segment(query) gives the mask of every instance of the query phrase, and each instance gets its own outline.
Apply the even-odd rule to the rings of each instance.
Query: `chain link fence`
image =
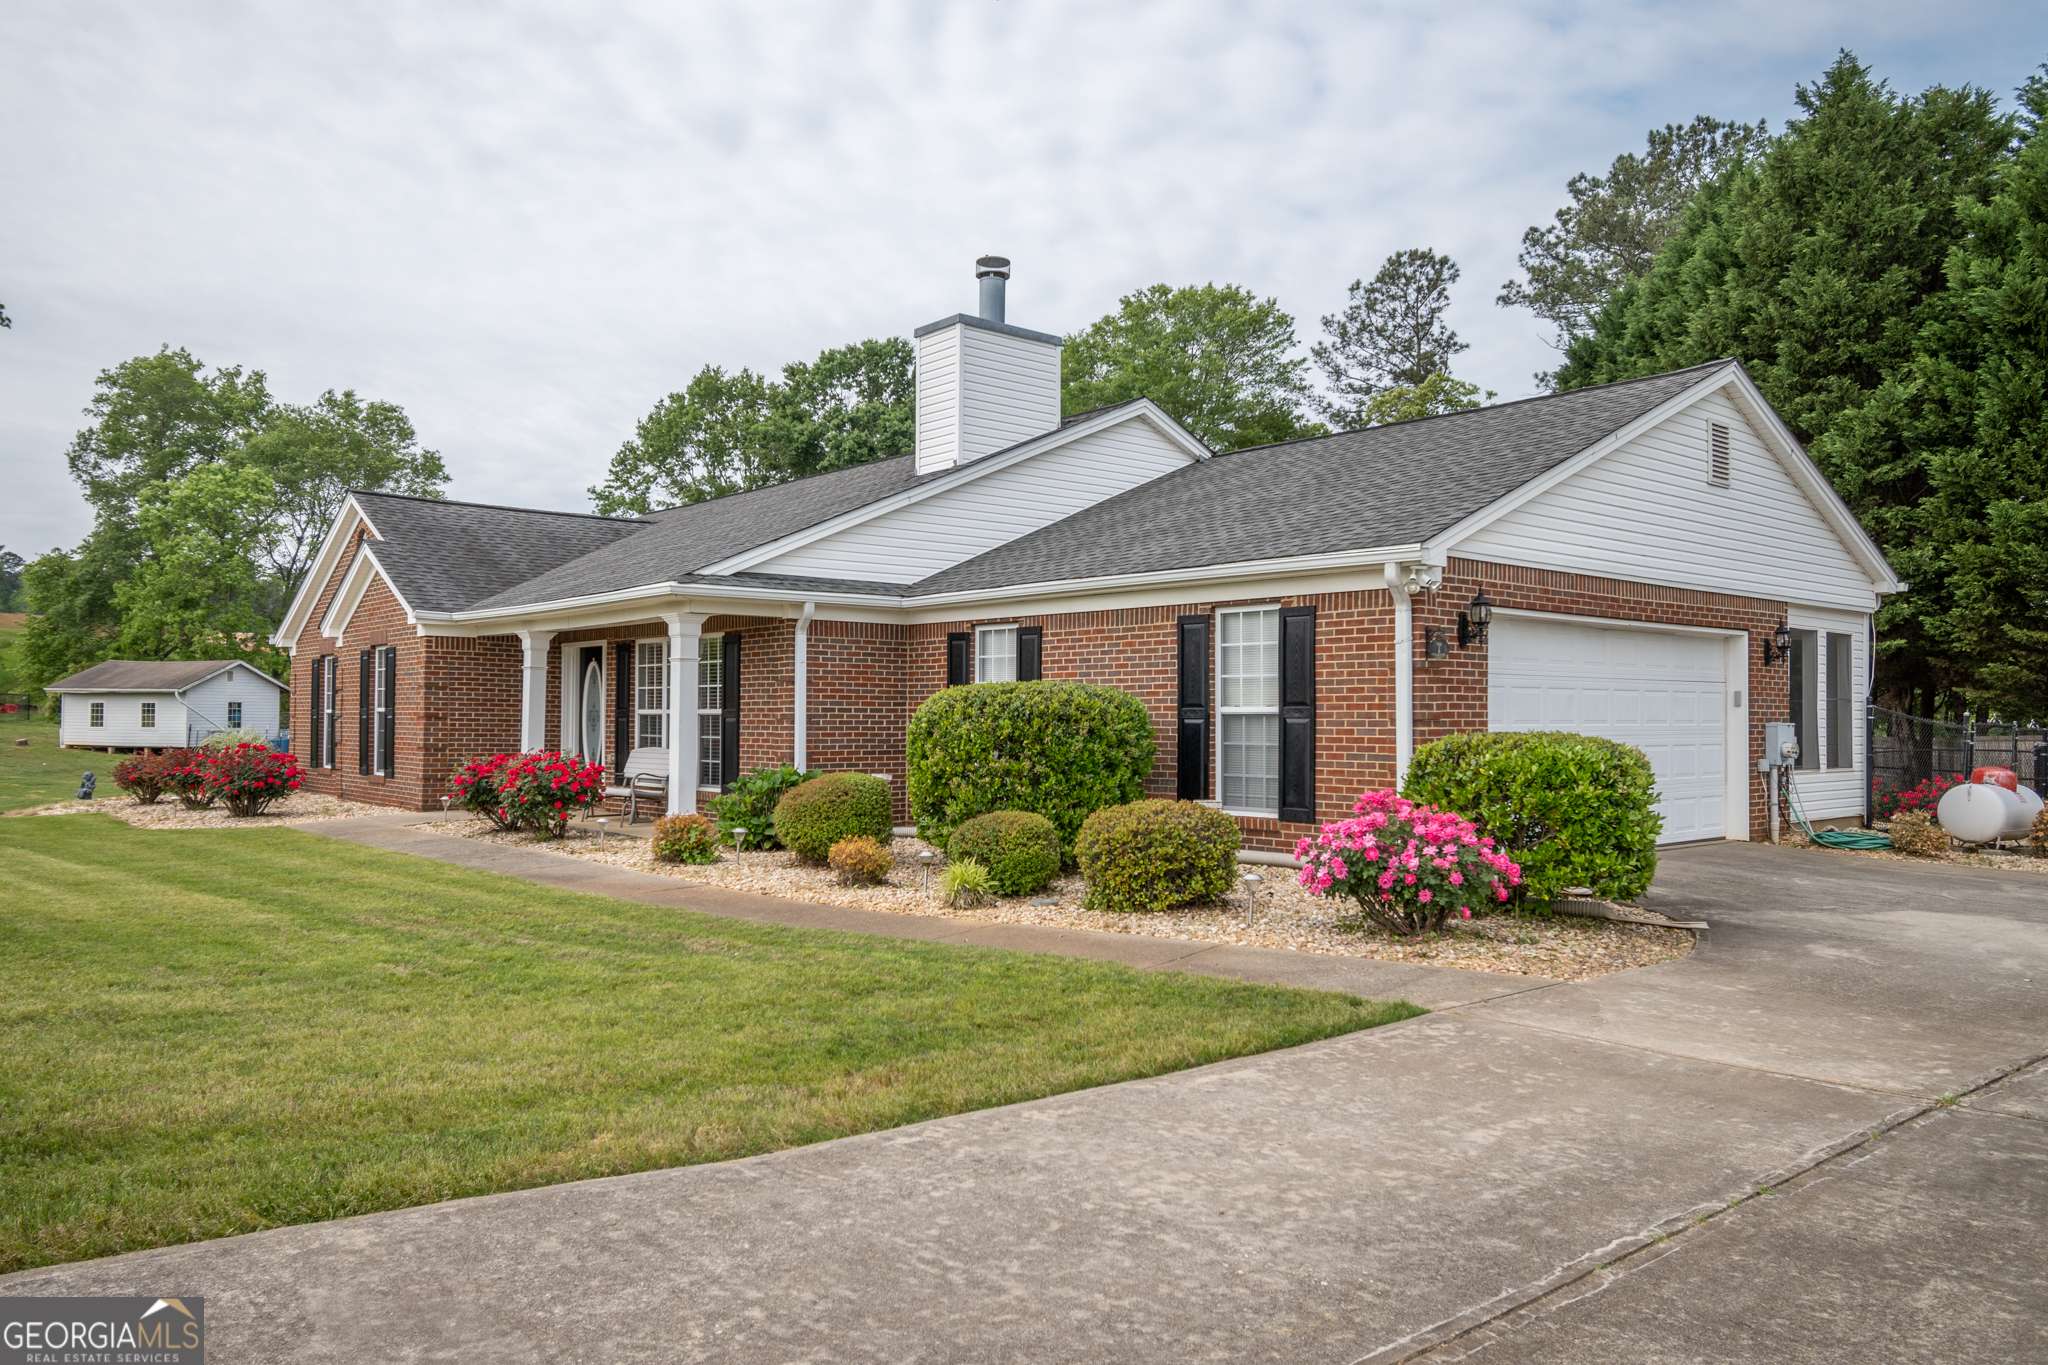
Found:
[[[1974,767],[1993,766],[2010,768],[2021,782],[2048,797],[2048,731],[2005,725],[1979,725],[1917,717],[1886,708],[1867,708],[1867,748],[1871,786],[1871,814],[1886,819],[1904,802],[1908,808],[1928,805],[1944,784],[1966,780]]]

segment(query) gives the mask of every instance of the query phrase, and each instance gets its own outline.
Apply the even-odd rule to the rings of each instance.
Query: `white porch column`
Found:
[[[1393,646],[1395,677],[1395,766],[1394,785],[1397,789],[1405,779],[1413,751],[1413,691],[1414,659],[1412,606],[1406,585],[1407,565],[1389,561],[1384,567],[1384,579],[1391,596],[1393,612]]]
[[[519,632],[523,652],[521,726],[521,748],[525,751],[537,750],[545,746],[545,709],[548,647],[553,638],[553,631],[528,630]]]
[[[694,813],[697,808],[699,737],[697,702],[700,645],[704,615],[696,613],[673,613],[666,616],[668,627],[668,684],[669,814]]]
[[[569,643],[560,646],[558,652],[561,683],[559,702],[559,733],[561,737],[559,747],[562,752],[574,754],[581,750],[580,719],[580,695],[582,678],[575,665],[581,649],[577,644]]]
[[[815,602],[805,601],[795,627],[793,654],[793,765],[800,771],[807,769],[808,727],[808,640],[809,628],[815,612]]]

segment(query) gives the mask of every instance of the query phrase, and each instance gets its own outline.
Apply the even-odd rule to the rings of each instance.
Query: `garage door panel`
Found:
[[[1497,616],[1489,638],[1489,726],[1495,730],[1555,729],[1603,736],[1643,749],[1657,777],[1658,809],[1664,817],[1663,843],[1725,835],[1727,689],[1722,642],[1719,637]]]

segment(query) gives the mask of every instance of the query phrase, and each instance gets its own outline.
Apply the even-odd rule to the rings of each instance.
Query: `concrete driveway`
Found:
[[[1685,962],[1478,1001],[1370,1033],[1159,1078],[741,1161],[502,1195],[38,1271],[0,1280],[0,1293],[204,1293],[218,1359],[981,1360],[1588,1360],[2019,1359],[2048,1357],[2048,1075],[2037,1063],[2048,1050],[2048,879],[1718,844],[1671,853],[1654,899],[1715,927]]]

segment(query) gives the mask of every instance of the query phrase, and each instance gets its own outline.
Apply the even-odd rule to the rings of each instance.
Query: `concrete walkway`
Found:
[[[1655,898],[1716,926],[1691,959],[1614,977],[1474,1000],[1392,1027],[1216,1066],[740,1161],[500,1195],[25,1273],[0,1282],[0,1293],[204,1293],[219,1360],[1232,1360],[1725,1360],[2041,1358],[2048,1343],[2048,1069],[2048,880],[1720,844],[1670,854]]]

